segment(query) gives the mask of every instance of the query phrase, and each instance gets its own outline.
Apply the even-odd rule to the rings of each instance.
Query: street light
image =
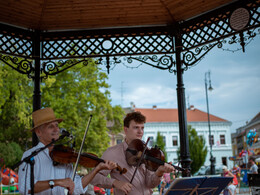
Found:
[[[208,90],[211,91],[213,90],[212,86],[211,86],[210,71],[209,71],[205,73],[205,84],[206,98],[207,110],[208,120],[209,136],[210,153],[210,171],[211,175],[214,175],[215,173],[215,167],[214,162],[215,164],[215,159],[212,154],[212,145],[211,134],[210,117],[209,111],[208,96]],[[209,88],[208,86],[209,84]]]

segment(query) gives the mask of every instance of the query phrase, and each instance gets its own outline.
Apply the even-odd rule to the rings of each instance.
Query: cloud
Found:
[[[134,102],[137,108],[138,107],[147,108],[151,108],[153,104],[154,105],[160,105],[160,107],[166,107],[170,106],[173,108],[174,105],[178,105],[176,103],[176,90],[172,88],[158,84],[142,84],[142,85],[135,87],[130,88],[132,89],[125,91],[122,96],[122,94],[112,90],[111,93],[112,96],[114,101],[121,101],[123,98],[123,105],[124,107],[128,107],[130,106],[130,102]]]
[[[259,53],[260,41],[260,36],[258,36],[250,44],[246,46],[246,52],[239,51],[234,53],[215,48],[211,51],[195,66],[190,68],[184,72],[183,77],[186,99],[186,104],[194,105],[197,108],[206,112],[205,76],[205,72],[211,70],[211,79],[214,90],[208,93],[210,113],[233,122],[231,129],[234,130],[244,124],[251,119],[260,111],[260,57]],[[150,108],[155,104],[159,108],[177,108],[177,78],[175,74],[153,68],[149,66],[143,65],[136,69],[128,69],[122,66],[117,67],[109,74],[109,82],[112,86],[111,91],[111,95],[113,104],[123,104],[124,107],[130,107],[130,102],[134,102],[137,107]],[[241,47],[238,43],[237,47]]]

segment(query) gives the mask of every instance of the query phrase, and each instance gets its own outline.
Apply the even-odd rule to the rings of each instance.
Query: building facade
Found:
[[[168,160],[177,163],[178,159],[177,155],[177,151],[180,146],[180,140],[178,118],[178,109],[159,109],[155,106],[150,109],[134,108],[135,111],[139,111],[145,115],[147,119],[145,126],[145,130],[143,140],[146,141],[148,137],[150,137],[150,141],[149,145],[152,146],[154,141],[156,140],[157,132],[160,132],[164,139],[165,143]],[[229,157],[232,156],[231,131],[230,133],[231,122],[213,115],[210,115],[211,136],[212,144],[212,153],[216,160],[216,165],[220,166],[224,164],[231,168],[233,164],[229,159]],[[208,152],[204,166],[210,165],[210,160],[209,129],[208,122],[207,113],[197,109],[192,106],[187,110],[187,119],[188,125],[191,125],[197,132],[199,136],[203,136],[206,142]]]
[[[232,147],[234,159],[233,160],[238,162],[234,162],[236,163],[242,166],[242,165],[246,166],[248,156],[254,156],[259,159],[260,155],[260,138],[259,140],[260,134],[260,111],[259,113],[243,126],[238,128],[235,133],[232,133]],[[255,137],[254,139],[250,144],[249,138],[249,134],[250,130],[254,132]]]

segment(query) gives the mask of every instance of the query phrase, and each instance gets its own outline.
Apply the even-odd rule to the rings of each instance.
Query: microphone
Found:
[[[61,137],[70,137],[68,138],[73,139],[73,135],[70,134],[65,128],[61,128],[60,130],[61,134]]]

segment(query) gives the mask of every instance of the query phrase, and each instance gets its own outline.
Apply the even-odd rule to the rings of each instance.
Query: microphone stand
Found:
[[[56,140],[53,139],[52,142],[51,142],[43,147],[40,148],[32,152],[31,155],[30,155],[26,157],[22,160],[17,163],[13,166],[12,167],[13,170],[17,167],[21,165],[24,162],[28,164],[30,164],[30,171],[31,169],[30,176],[30,181],[31,191],[31,195],[34,195],[34,166],[35,162],[34,157],[35,156],[40,152],[44,150],[55,143],[56,142],[62,139],[68,135],[62,135]]]

